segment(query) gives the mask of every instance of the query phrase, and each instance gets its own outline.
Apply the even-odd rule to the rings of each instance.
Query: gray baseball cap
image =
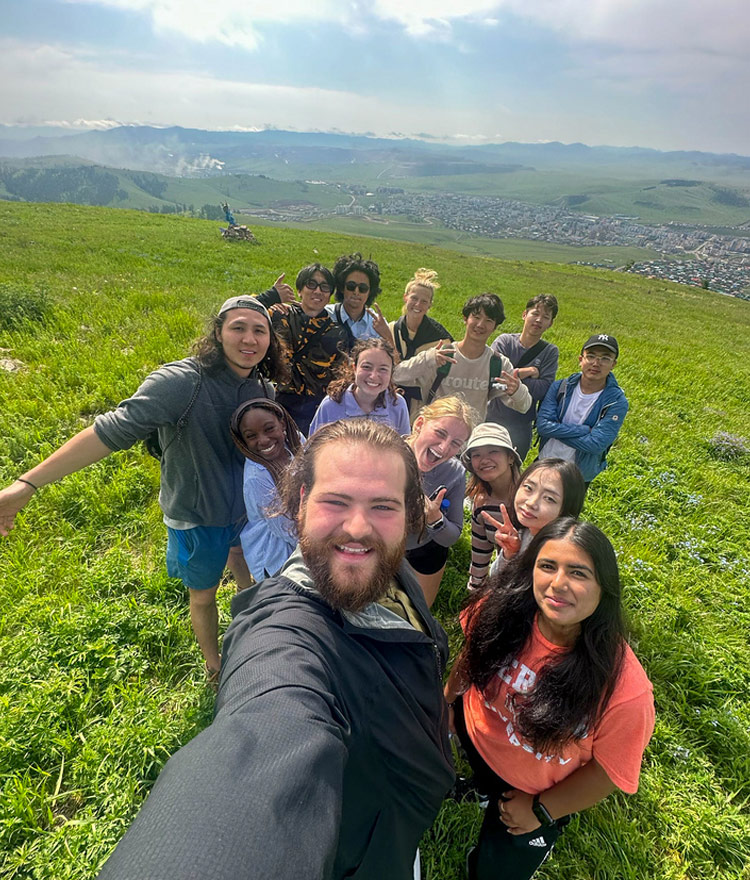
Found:
[[[218,313],[218,317],[222,315],[226,312],[233,309],[244,308],[251,309],[260,312],[270,323],[270,317],[267,309],[258,299],[253,296],[241,295],[229,298],[223,303]]]

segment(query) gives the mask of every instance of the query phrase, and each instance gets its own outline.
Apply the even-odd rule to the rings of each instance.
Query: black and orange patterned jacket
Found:
[[[274,328],[279,336],[285,341],[291,353],[289,382],[278,384],[278,392],[322,398],[339,365],[343,363],[347,356],[348,340],[345,328],[333,320],[325,310],[314,317],[307,317],[299,304],[291,304],[285,314],[274,313],[272,317]]]

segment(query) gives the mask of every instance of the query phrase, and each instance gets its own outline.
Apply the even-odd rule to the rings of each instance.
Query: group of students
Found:
[[[406,439],[416,462],[423,498],[425,528],[406,535],[406,557],[430,606],[437,595],[451,545],[462,535],[465,497],[471,506],[472,549],[468,604],[460,617],[466,640],[444,689],[453,727],[473,766],[476,789],[490,798],[478,844],[468,863],[472,878],[507,877],[528,878],[547,855],[571,813],[592,805],[616,788],[635,792],[642,754],[654,727],[651,685],[625,640],[616,557],[609,541],[595,526],[578,520],[588,485],[604,463],[573,444],[559,457],[541,456],[521,474],[539,402],[554,410],[566,395],[552,385],[557,365],[557,347],[539,343],[558,311],[554,296],[534,297],[524,312],[524,333],[499,336],[491,350],[486,341],[505,317],[501,300],[492,293],[470,298],[463,310],[466,333],[458,342],[427,314],[438,286],[435,272],[421,268],[405,287],[403,315],[390,325],[372,304],[381,287],[378,266],[356,254],[340,258],[332,272],[316,263],[297,274],[298,301],[282,275],[265,295],[231,297],[222,305],[192,357],[160,367],[128,398],[0,492],[0,534],[7,534],[23,506],[43,486],[157,432],[161,457],[160,502],[168,532],[167,569],[189,588],[191,621],[210,676],[218,679],[220,667],[216,591],[226,564],[232,569],[239,591],[278,573],[297,546],[296,523],[278,507],[279,483],[310,435],[337,419],[366,418],[386,423]],[[619,350],[612,336],[590,338],[580,355],[594,350],[593,370],[608,366],[602,359]],[[600,427],[601,415],[583,429],[595,399],[579,423],[561,421],[561,444]],[[628,407],[618,399],[617,431]],[[567,380],[571,394],[580,384],[580,376]],[[327,304],[333,290],[338,304]]]

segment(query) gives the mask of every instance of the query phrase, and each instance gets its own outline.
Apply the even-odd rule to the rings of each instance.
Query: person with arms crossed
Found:
[[[453,342],[453,337],[445,327],[427,314],[433,305],[434,293],[440,286],[437,280],[437,272],[426,268],[419,268],[406,285],[403,298],[404,304],[401,317],[389,325],[396,349],[397,361],[408,360],[423,351],[435,347],[440,341]],[[400,388],[410,407],[410,417],[413,422],[422,404],[421,389],[416,385],[408,385],[401,383]]]
[[[594,334],[586,342],[579,357],[581,372],[554,382],[548,391],[539,410],[537,425],[540,441],[540,458],[560,458],[576,462],[587,486],[606,466],[606,455],[618,434],[628,410],[628,401],[612,372],[619,356],[619,346],[615,337],[607,334]]]
[[[498,398],[492,399],[488,406],[486,421],[503,425],[509,432],[513,443],[523,463],[531,446],[533,429],[538,407],[555,378],[559,356],[558,347],[544,340],[543,335],[552,324],[558,312],[558,304],[554,295],[540,294],[529,300],[523,313],[523,328],[520,334],[500,334],[490,346],[495,353],[507,357],[517,372],[518,377],[528,389],[532,398],[532,406],[523,414],[505,404]]]
[[[161,469],[159,501],[168,532],[167,569],[170,576],[180,578],[189,589],[191,622],[211,679],[219,675],[217,589],[226,564],[232,570],[239,589],[250,584],[250,575],[241,552],[239,535],[244,513],[242,490],[242,459],[228,432],[229,418],[240,402],[259,397],[273,397],[274,391],[269,379],[282,379],[286,374],[282,347],[274,332],[265,306],[253,296],[234,296],[223,303],[205,335],[195,344],[195,356],[165,365],[149,375],[135,393],[112,411],[95,417],[94,424],[80,432],[40,464],[23,474],[15,483],[0,492],[0,534],[6,535],[13,525],[15,516],[39,489],[158,432]]]
[[[100,880],[234,880],[239,877],[321,880],[410,880],[419,839],[432,822],[454,778],[447,735],[447,713],[442,694],[442,673],[448,650],[445,634],[429,613],[419,587],[403,560],[406,534],[422,529],[424,518],[420,481],[413,453],[393,429],[370,419],[346,419],[322,427],[307,443],[287,472],[281,492],[284,512],[297,523],[300,545],[278,575],[234,597],[235,617],[225,636],[221,681],[213,723],[169,760],[138,816],[101,871]]]

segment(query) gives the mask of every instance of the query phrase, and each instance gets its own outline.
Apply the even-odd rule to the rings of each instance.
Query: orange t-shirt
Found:
[[[499,675],[501,680],[497,696],[491,703],[473,686],[464,694],[464,710],[467,732],[480,755],[493,770],[513,787],[531,794],[541,793],[564,779],[593,758],[605,771],[612,782],[624,792],[633,793],[637,790],[642,756],[654,728],[653,688],[645,672],[629,646],[626,647],[619,677],[604,714],[594,729],[586,731],[582,737],[567,744],[560,753],[544,754],[536,751],[514,728],[515,712],[510,698],[512,693],[526,694],[533,688],[538,672],[550,656],[566,651],[543,638],[535,618],[530,639],[517,659]]]

